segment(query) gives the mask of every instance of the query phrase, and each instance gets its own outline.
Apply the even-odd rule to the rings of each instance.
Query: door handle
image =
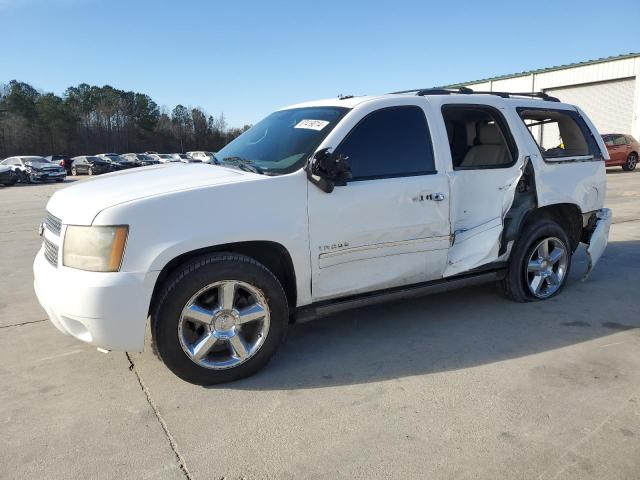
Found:
[[[428,196],[430,200],[437,201],[439,202],[444,200],[445,199],[445,195],[442,193],[433,193]]]

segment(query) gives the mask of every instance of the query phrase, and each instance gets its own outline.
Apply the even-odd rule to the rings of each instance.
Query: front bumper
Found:
[[[610,228],[612,221],[612,211],[606,207],[596,212],[596,220],[595,227],[589,238],[588,246],[586,251],[588,259],[588,267],[587,271],[583,277],[583,280],[586,279],[591,272],[602,255],[607,245]]]
[[[109,350],[126,351],[143,351],[145,328],[151,296],[159,272],[137,273],[118,272],[108,273],[83,271],[61,266],[55,267],[47,261],[42,248],[36,256],[33,267],[34,273],[34,288],[39,302],[56,328],[62,332],[92,345]]]
[[[40,182],[50,180],[57,180],[66,178],[66,171],[62,172],[45,172],[33,171],[28,174],[30,182]]]

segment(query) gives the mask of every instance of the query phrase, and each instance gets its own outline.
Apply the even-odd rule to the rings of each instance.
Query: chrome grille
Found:
[[[58,253],[59,249],[58,246],[53,243],[45,237],[43,240],[44,254],[45,257],[49,263],[56,267],[58,266]]]
[[[60,235],[62,222],[60,219],[48,212],[47,213],[44,222],[47,229],[51,232],[58,236]]]

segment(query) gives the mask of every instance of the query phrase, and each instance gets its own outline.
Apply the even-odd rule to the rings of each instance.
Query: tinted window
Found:
[[[405,176],[431,173],[435,171],[432,145],[426,119],[421,108],[412,106],[381,109],[368,115],[355,126],[336,150],[336,153],[348,156],[354,180],[359,180],[386,177]]]

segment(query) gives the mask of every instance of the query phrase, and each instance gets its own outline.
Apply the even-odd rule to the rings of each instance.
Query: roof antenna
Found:
[[[339,100],[344,100],[349,99],[354,97],[354,95],[345,95],[342,94],[338,95],[338,97]]]

